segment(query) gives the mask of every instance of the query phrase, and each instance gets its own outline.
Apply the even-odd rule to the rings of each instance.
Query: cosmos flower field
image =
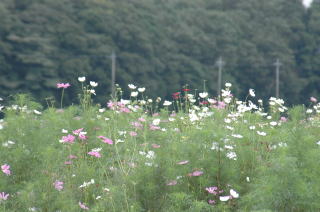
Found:
[[[12,105],[2,99],[0,108],[4,116],[0,123],[0,211],[78,212],[83,211],[177,212],[182,211],[196,212],[217,211],[318,211],[320,207],[320,115],[320,105],[315,97],[310,97],[310,105],[287,108],[283,100],[271,97],[267,103],[257,99],[254,90],[250,89],[245,100],[239,100],[232,93],[232,85],[227,82],[218,99],[205,91],[199,92],[186,88],[174,93],[171,99],[150,99],[145,96],[145,88],[129,84],[130,94],[128,99],[123,99],[121,88],[117,87],[117,94],[102,106],[93,104],[96,93],[94,88],[99,86],[97,82],[89,81],[84,77],[79,77],[79,84],[83,91],[79,95],[79,105],[63,106],[64,93],[68,91],[69,83],[58,83],[57,88],[61,93],[61,98],[56,105],[48,104],[48,109],[42,109],[41,105],[24,95],[17,95]]]

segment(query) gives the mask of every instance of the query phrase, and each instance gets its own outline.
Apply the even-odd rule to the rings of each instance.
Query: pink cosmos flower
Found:
[[[64,182],[56,180],[53,184],[56,190],[60,191],[64,188],[63,187]]]
[[[57,88],[61,88],[65,89],[71,86],[69,83],[57,83]]]
[[[11,165],[5,164],[1,166],[2,172],[6,174],[7,175],[11,175],[10,166]]]
[[[63,142],[66,143],[74,143],[75,138],[76,137],[70,134],[66,135],[68,136],[63,136],[62,139]]]
[[[64,164],[67,165],[71,165],[72,163],[72,161],[65,161]]]
[[[195,171],[193,172],[188,174],[188,176],[199,176],[203,175],[203,172],[201,171]]]
[[[130,124],[136,128],[141,129],[142,129],[143,125],[139,122],[133,122]]]
[[[152,144],[152,147],[155,148],[160,148],[160,145],[156,144]]]
[[[86,140],[88,138],[85,134],[79,133],[79,139],[82,140]]]
[[[68,158],[71,159],[76,159],[78,157],[74,155],[69,155]]]
[[[95,151],[91,151],[89,152],[88,153],[88,154],[97,158],[100,158],[101,156],[101,154],[99,152]]]
[[[146,120],[145,119],[141,117],[142,118],[137,119],[141,122],[146,122]]]
[[[137,136],[137,133],[133,131],[131,131],[130,130],[129,135],[133,137]]]
[[[318,100],[314,97],[310,97],[310,101],[314,103],[318,102],[316,101]]]
[[[110,109],[114,109],[114,108],[116,104],[114,102],[110,101],[107,103],[107,107]]]
[[[213,205],[216,203],[215,200],[208,200],[208,204]]]
[[[280,121],[285,122],[287,122],[287,118],[286,117],[282,117],[281,116]]]
[[[79,128],[81,129],[77,129],[72,132],[76,135],[80,135],[78,134],[83,131],[84,128]]]
[[[89,210],[89,208],[83,203],[79,202],[80,209],[81,208],[85,210]]]
[[[98,136],[98,138],[102,139],[102,142],[112,145],[113,143],[114,142],[110,139],[103,136]]]
[[[121,109],[120,107],[120,112],[126,113],[130,113],[131,112],[130,109],[129,109],[126,107],[122,107]]]
[[[173,180],[169,182],[168,181],[167,186],[173,186],[177,184],[177,181],[175,180]]]
[[[189,161],[187,160],[183,160],[185,161],[181,161],[176,164],[180,165],[184,165],[189,163]]]
[[[217,194],[217,192],[218,188],[216,187],[208,187],[207,186],[206,191],[209,191],[207,192],[215,195]]]
[[[217,107],[219,109],[223,109],[227,106],[226,105],[223,101],[219,101]]]
[[[158,126],[150,124],[150,130],[155,131],[155,130],[159,130],[161,128]]]
[[[0,200],[7,200],[10,195],[3,192],[0,192]]]

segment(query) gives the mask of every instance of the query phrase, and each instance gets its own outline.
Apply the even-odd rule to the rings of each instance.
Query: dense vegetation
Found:
[[[0,0],[0,96],[7,97],[14,92],[30,92],[43,104],[44,98],[58,95],[54,88],[56,83],[63,79],[74,85],[76,77],[84,75],[101,82],[96,93],[110,93],[110,55],[113,50],[117,55],[117,82],[122,86],[134,81],[147,87],[149,96],[164,96],[179,90],[186,83],[192,88],[200,89],[204,79],[209,81],[207,87],[212,93],[216,93],[217,68],[215,63],[221,55],[225,62],[223,80],[233,82],[236,95],[243,96],[249,88],[255,88],[263,99],[274,94],[274,63],[277,57],[282,62],[281,73],[281,97],[286,97],[289,104],[306,102],[306,96],[314,95],[320,91],[319,75],[320,67],[319,53],[320,43],[320,5],[316,0],[310,9],[306,10],[299,0],[270,0],[266,1],[246,0],[87,0]],[[68,104],[77,101],[76,93],[80,87],[71,86]],[[97,101],[103,103],[105,99],[98,96]]]
[[[5,119],[0,121],[0,210],[4,212],[38,211],[45,212],[75,212],[84,210],[95,211],[165,212],[248,211],[264,212],[271,211],[306,212],[319,210],[320,186],[319,176],[320,142],[319,132],[320,122],[320,104],[313,96],[308,110],[301,106],[288,109],[281,99],[272,98],[266,103],[255,98],[255,92],[251,89],[245,101],[238,101],[231,91],[231,84],[227,84],[220,99],[214,99],[205,91],[198,94],[191,94],[187,88],[181,93],[175,93],[175,102],[144,99],[144,90],[129,84],[131,100],[114,99],[108,103],[108,108],[92,105],[91,94],[98,84],[82,82],[83,91],[80,95],[81,105],[62,108],[51,107],[41,111],[41,105],[32,101],[25,95],[16,95],[14,106],[2,101],[6,108],[0,107],[6,114]],[[70,91],[67,84],[58,84],[67,95]],[[164,109],[158,110],[160,104]]]

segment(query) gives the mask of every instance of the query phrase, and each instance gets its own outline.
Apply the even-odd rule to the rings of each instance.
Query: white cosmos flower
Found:
[[[246,181],[249,182],[250,182],[250,178],[248,177],[246,177]]]
[[[278,123],[274,121],[273,121],[271,122],[270,123],[271,126],[276,126]]]
[[[165,100],[163,104],[165,106],[169,106],[173,103],[172,102]]]
[[[243,136],[239,134],[233,134],[230,136],[237,138],[243,138]]]
[[[219,197],[220,201],[228,201],[230,198],[230,196],[221,196]]]
[[[206,92],[202,92],[204,93],[199,93],[199,96],[202,98],[206,98],[208,95],[208,93]]]
[[[229,159],[236,160],[237,160],[237,156],[235,152],[230,152],[226,153],[226,155]]]
[[[122,99],[120,100],[121,104],[122,104],[126,105],[130,103],[130,100],[126,100]]]
[[[146,90],[145,89],[143,86],[142,88],[138,88],[138,90],[141,94],[142,93]]]
[[[226,90],[222,89],[222,94],[220,94],[224,97],[230,96],[231,95],[231,91],[230,90]]]
[[[257,134],[262,136],[266,136],[268,134],[266,133],[261,131],[257,131]]]
[[[133,90],[136,89],[136,86],[132,84],[129,84],[128,87]]]
[[[133,91],[132,93],[131,91],[131,97],[137,97],[138,96],[138,92],[137,91]]]
[[[231,102],[232,98],[228,97],[223,100],[223,101],[228,104]]]
[[[320,145],[320,141],[319,141],[315,143],[318,145]]]
[[[93,81],[90,81],[90,85],[93,87],[97,87],[98,85],[98,83]]]
[[[255,97],[255,93],[254,89],[249,89],[249,92],[250,96]]]
[[[68,133],[68,130],[62,129],[62,133]]]
[[[232,84],[227,82],[226,84],[225,82],[225,87],[231,87],[232,85]]]
[[[250,131],[251,130],[253,130],[257,127],[253,126],[249,126]]]
[[[124,140],[118,139],[116,139],[115,144],[120,143],[124,143]]]
[[[78,81],[80,82],[84,82],[86,79],[86,77],[78,77]]]
[[[156,126],[159,125],[161,120],[159,119],[154,119],[152,122],[152,124]]]
[[[311,109],[309,109],[305,112],[309,114],[313,112],[313,110]]]
[[[95,90],[93,89],[88,90],[91,92],[89,93],[96,95]]]
[[[33,112],[38,115],[41,115],[43,113],[39,112],[41,111],[35,110]]]
[[[209,98],[208,101],[209,103],[213,104],[217,102],[216,100],[212,99]]]
[[[231,189],[230,190],[230,195],[234,198],[238,198],[239,196],[239,195],[235,190]]]

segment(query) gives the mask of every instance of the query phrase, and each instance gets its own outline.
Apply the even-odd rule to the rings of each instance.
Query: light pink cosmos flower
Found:
[[[77,129],[72,132],[76,135],[79,135],[80,133],[81,132],[82,132],[84,128],[79,128],[81,129]]]
[[[280,121],[285,122],[287,122],[287,118],[282,116],[280,119]]]
[[[79,139],[82,140],[86,140],[88,138],[85,134],[79,133]]]
[[[131,131],[130,130],[129,135],[133,137],[137,136],[137,133],[133,131]]]
[[[223,109],[227,106],[226,105],[224,102],[220,101],[219,100],[217,107],[219,109]]]
[[[102,139],[102,142],[112,145],[113,143],[114,142],[110,139],[103,136],[98,136],[98,138]]]
[[[173,186],[177,184],[177,181],[175,180],[173,180],[169,182],[165,185],[169,186]]]
[[[146,122],[146,120],[145,119],[141,117],[142,118],[137,119],[141,122]]]
[[[69,83],[57,83],[57,88],[61,88],[65,89],[71,86]]]
[[[66,135],[68,136],[63,136],[62,139],[63,142],[66,143],[74,143],[75,138],[76,137],[70,134]]]
[[[160,130],[160,127],[155,125],[150,124],[150,130],[155,131],[156,130]]]
[[[152,144],[152,147],[155,148],[160,148],[161,146],[157,144]]]
[[[215,195],[217,194],[217,192],[218,188],[216,187],[208,187],[207,186],[206,191],[209,191],[207,192]]]
[[[132,122],[131,125],[138,129],[142,129],[143,125],[139,122]]]
[[[65,161],[64,164],[67,165],[71,165],[72,163],[72,161]]]
[[[83,203],[79,202],[80,209],[81,208],[85,210],[89,210],[89,208]]]
[[[181,161],[176,164],[180,165],[184,165],[189,163],[189,161],[187,160],[183,160],[185,161]]]
[[[203,175],[203,172],[201,171],[195,171],[193,172],[188,174],[188,176],[199,176]]]
[[[64,182],[56,180],[53,184],[56,190],[60,191],[64,188],[63,187]]]
[[[101,154],[99,152],[95,151],[91,151],[89,152],[88,153],[88,154],[97,158],[100,158],[101,156]]]
[[[318,100],[314,97],[310,97],[310,101],[314,103],[318,102],[316,101]]]
[[[5,164],[1,166],[2,172],[6,174],[7,175],[11,175],[10,166],[11,165]]]
[[[208,204],[213,205],[216,203],[215,200],[208,200]]]
[[[3,200],[7,200],[10,195],[3,192],[0,192],[0,201]]]
[[[68,158],[71,159],[76,159],[78,157],[74,155],[69,155]]]

